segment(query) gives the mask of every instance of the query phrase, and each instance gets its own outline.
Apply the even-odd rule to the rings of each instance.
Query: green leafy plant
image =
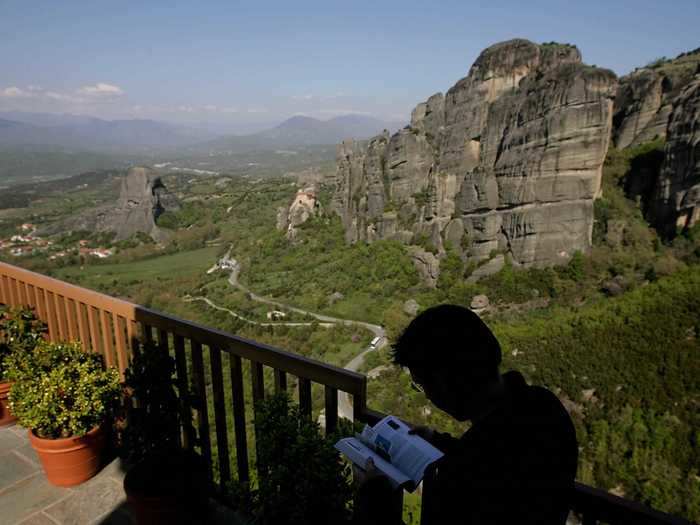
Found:
[[[8,370],[13,362],[30,353],[44,337],[47,330],[46,326],[36,315],[33,310],[26,308],[13,309],[3,306],[0,309],[0,381],[8,379]]]
[[[121,423],[121,440],[122,456],[130,463],[138,462],[151,454],[171,454],[180,448],[180,417],[178,397],[174,384],[175,363],[172,357],[165,351],[152,344],[145,344],[139,353],[135,355],[125,373],[125,390],[126,406]]]
[[[304,417],[297,406],[292,403],[288,395],[283,393],[273,396],[258,404],[256,410],[257,464],[259,476],[257,490],[238,489],[237,497],[243,511],[251,515],[256,523],[268,525],[276,524],[337,523],[349,522],[351,512],[349,506],[352,494],[349,478],[349,467],[343,463],[338,453],[333,447],[335,437],[324,438],[320,433],[318,424]]]
[[[114,369],[104,370],[100,355],[84,352],[79,343],[51,343],[40,341],[30,356],[16,361],[10,369],[10,376],[15,382],[9,394],[10,406],[21,425],[31,429],[40,437],[53,439],[84,435],[93,428],[103,423],[116,406],[121,394],[118,372]]]

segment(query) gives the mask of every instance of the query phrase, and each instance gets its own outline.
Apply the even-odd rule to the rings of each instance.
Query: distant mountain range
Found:
[[[384,129],[397,130],[403,123],[382,121],[368,116],[354,115],[341,116],[325,121],[303,116],[295,116],[270,129],[255,134],[222,136],[215,138],[215,134],[174,124],[150,120],[106,120],[85,116],[14,112],[0,112],[0,147],[46,147],[85,151],[145,153],[171,151],[240,153],[258,150],[271,150],[296,146],[304,146],[320,144],[334,144],[348,138],[365,139],[379,133]]]
[[[96,118],[71,115],[56,115],[36,113],[8,112],[0,114],[0,146],[28,146],[57,147],[75,150],[113,152],[126,150],[132,152],[148,152],[152,150],[182,146],[213,138],[212,134],[203,133],[181,126],[150,120],[117,120],[109,121]]]
[[[380,133],[385,129],[392,131],[403,127],[406,123],[383,121],[372,117],[359,115],[347,115],[333,118],[325,121],[305,116],[295,116],[270,129],[250,135],[234,135],[221,137],[211,141],[197,145],[197,149],[219,152],[237,153],[254,150],[276,149],[299,146],[336,144],[346,139],[367,139]]]

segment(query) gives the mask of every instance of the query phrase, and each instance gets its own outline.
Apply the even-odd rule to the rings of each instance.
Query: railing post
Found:
[[[325,386],[325,419],[326,435],[330,435],[336,430],[338,419],[338,390],[329,386]]]
[[[353,421],[362,421],[366,410],[367,392],[367,384],[366,377],[363,377],[361,383],[359,391],[353,394]]]
[[[302,415],[310,419],[311,419],[312,415],[312,404],[311,381],[308,379],[300,377],[298,382],[299,394],[299,401],[300,411]]]
[[[212,482],[211,470],[212,464],[210,434],[206,390],[205,374],[204,370],[202,344],[192,339],[190,343],[192,355],[193,381],[194,392],[197,402],[196,408],[199,434],[199,438],[202,454],[206,462],[208,469],[209,482]]]
[[[287,377],[285,372],[280,370],[274,369],[275,389],[275,393],[279,393],[287,391]]]
[[[246,484],[249,480],[249,470],[245,415],[245,408],[242,367],[242,361],[240,357],[236,355],[230,355],[230,371],[233,409],[234,415],[234,427],[236,446],[236,455],[238,471],[238,481]]]
[[[209,347],[210,353],[210,363],[212,375],[212,381],[215,421],[215,427],[217,439],[216,444],[219,463],[220,482],[222,489],[231,479],[226,413],[222,368],[221,349],[214,347]]]
[[[175,334],[174,339],[175,360],[176,368],[176,383],[178,388],[182,423],[183,427],[182,444],[184,449],[190,450],[193,445],[194,438],[193,433],[191,405],[190,404],[190,395],[187,370],[187,364],[185,352],[185,342],[184,337]]]

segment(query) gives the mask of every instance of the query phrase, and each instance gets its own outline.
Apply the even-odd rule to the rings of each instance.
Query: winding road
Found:
[[[373,351],[383,348],[387,343],[385,330],[382,326],[360,321],[339,318],[309,311],[268,298],[256,294],[239,282],[240,265],[235,259],[231,258],[230,251],[218,261],[216,265],[209,270],[208,274],[218,269],[230,271],[228,282],[233,287],[247,294],[251,300],[304,315],[310,316],[320,321],[319,326],[329,327],[338,324],[348,326],[356,326],[364,328],[372,332],[379,340],[376,346],[369,346],[350,360],[343,368],[355,372],[363,365],[366,355]],[[189,302],[200,301],[217,310],[226,312],[230,315],[245,322],[261,326],[309,326],[314,323],[306,322],[259,322],[248,319],[229,309],[215,304],[209,299],[205,297],[197,297],[185,296],[184,301]],[[353,408],[350,394],[340,391],[338,401],[338,416],[353,421]],[[326,421],[323,413],[319,419],[322,424]]]

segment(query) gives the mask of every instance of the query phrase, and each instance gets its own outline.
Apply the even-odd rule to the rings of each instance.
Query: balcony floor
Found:
[[[26,429],[18,426],[0,427],[0,521],[4,525],[81,525],[85,524],[114,525],[132,525],[134,522],[127,508],[122,484],[124,475],[119,460],[115,460],[101,470],[96,477],[77,487],[61,488],[53,486],[46,480],[38,458],[30,445]],[[222,523],[234,524],[242,523],[233,512],[212,502],[208,523],[215,524]]]

